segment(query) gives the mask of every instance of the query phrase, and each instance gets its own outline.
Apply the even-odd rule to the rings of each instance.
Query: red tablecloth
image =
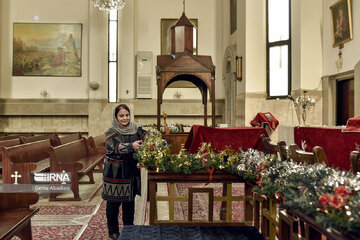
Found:
[[[360,132],[343,132],[342,129],[329,128],[311,127],[294,127],[294,137],[295,143],[301,147],[304,143],[306,146],[305,150],[311,152],[314,146],[321,146],[324,150],[330,166],[344,170],[350,170],[350,153],[356,149],[360,144]]]
[[[345,131],[356,131],[360,132],[360,115],[357,116],[353,118],[348,119],[346,128],[342,130]]]
[[[264,134],[268,136],[264,128],[256,127],[246,127],[224,128],[219,128],[207,127],[198,125],[194,125],[191,129],[185,144],[186,149],[188,149],[189,153],[196,153],[203,142],[211,143],[212,148],[214,148],[218,151],[222,150],[229,146],[237,151],[241,147],[245,151],[249,148],[255,149],[262,150],[262,147],[260,139],[260,135]]]

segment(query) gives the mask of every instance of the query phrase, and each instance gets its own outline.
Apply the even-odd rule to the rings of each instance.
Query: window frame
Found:
[[[116,10],[116,20],[111,20],[110,17],[111,12],[109,10],[108,15],[108,54],[107,58],[108,62],[107,67],[108,65],[108,103],[117,103],[118,101],[118,68],[119,70],[118,63],[118,57],[119,59],[118,52],[118,12],[120,11]],[[116,56],[115,60],[110,60],[110,28],[111,22],[115,22],[117,31],[116,32]],[[115,86],[116,86],[114,91],[115,95],[115,101],[110,101],[111,90],[110,87],[110,64],[112,63],[116,63],[116,69]]]
[[[269,42],[269,16],[268,12],[269,10],[268,6],[269,4],[269,0],[266,0],[266,85],[267,99],[271,99],[286,98],[291,94],[292,84],[291,86],[292,78],[292,63],[291,58],[292,60],[291,37],[291,0],[288,0],[289,4],[289,17],[289,39],[287,40],[282,40],[273,42]],[[278,46],[288,46],[288,93],[285,95],[270,96],[270,63],[269,59],[270,51],[271,48]]]

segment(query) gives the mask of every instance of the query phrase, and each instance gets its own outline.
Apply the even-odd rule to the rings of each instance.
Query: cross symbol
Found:
[[[11,178],[15,178],[15,183],[13,184],[18,184],[17,179],[22,177],[21,176],[20,173],[18,176],[18,171],[15,171],[15,174],[13,174],[12,173]]]

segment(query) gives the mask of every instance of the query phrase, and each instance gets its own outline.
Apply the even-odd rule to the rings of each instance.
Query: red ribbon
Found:
[[[204,185],[206,186],[210,183],[211,183],[213,177],[213,173],[215,169],[214,168],[212,165],[211,170],[209,169],[207,169],[207,171],[209,174],[209,182]]]

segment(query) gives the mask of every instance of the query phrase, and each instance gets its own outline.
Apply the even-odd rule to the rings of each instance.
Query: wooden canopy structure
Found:
[[[171,29],[172,49],[172,55],[157,55],[157,63],[156,70],[158,91],[157,104],[157,126],[160,130],[161,103],[162,104],[164,90],[172,83],[178,81],[188,81],[193,83],[197,87],[198,87],[202,95],[202,102],[204,106],[204,125],[207,126],[207,91],[209,88],[210,100],[212,104],[212,126],[215,126],[215,67],[213,64],[211,56],[205,56],[193,55],[194,50],[193,37],[193,33],[196,29],[189,20],[184,13],[181,17]]]

